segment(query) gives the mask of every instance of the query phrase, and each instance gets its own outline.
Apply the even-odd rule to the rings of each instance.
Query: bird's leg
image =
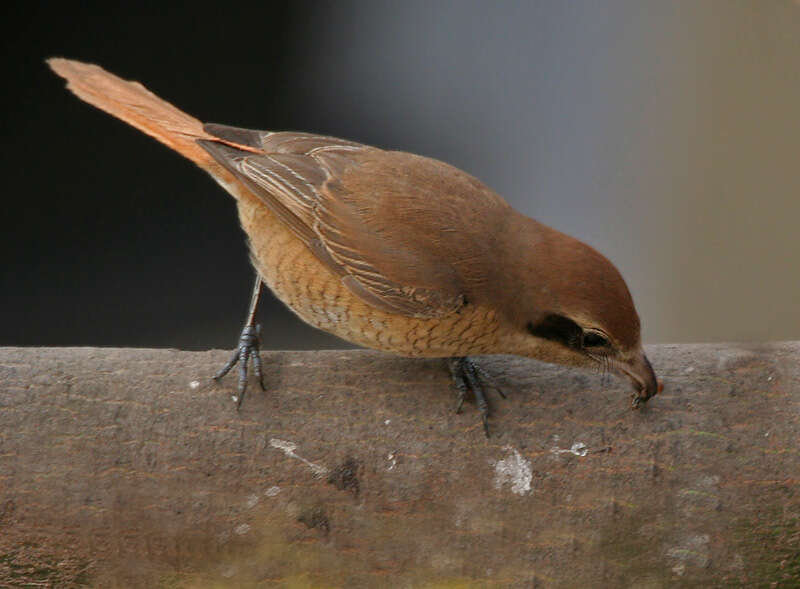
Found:
[[[457,398],[456,413],[460,413],[468,391],[472,392],[481,414],[484,430],[487,437],[489,436],[488,418],[490,414],[490,408],[483,389],[485,385],[495,389],[505,399],[505,395],[490,375],[472,360],[467,357],[453,357],[448,360],[448,364],[457,392]]]
[[[252,295],[248,315],[237,346],[230,359],[213,378],[218,381],[228,373],[239,362],[238,395],[236,399],[237,409],[241,407],[247,385],[247,369],[249,360],[252,359],[255,374],[259,382],[262,391],[266,390],[263,381],[261,361],[259,356],[260,338],[260,325],[255,322],[255,317],[262,289],[262,278],[257,273]]]

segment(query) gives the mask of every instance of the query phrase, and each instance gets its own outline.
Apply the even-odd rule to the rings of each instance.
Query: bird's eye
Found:
[[[583,347],[588,348],[606,347],[609,343],[608,339],[602,335],[594,331],[584,332],[582,341]]]

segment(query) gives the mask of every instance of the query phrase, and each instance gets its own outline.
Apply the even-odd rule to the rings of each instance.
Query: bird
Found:
[[[509,354],[580,368],[599,368],[631,380],[634,409],[659,392],[661,385],[642,347],[640,320],[629,290],[618,269],[594,248],[515,210],[480,180],[442,161],[405,152],[378,148],[353,141],[304,132],[262,131],[202,122],[150,92],[138,82],[121,79],[97,65],[56,57],[46,61],[77,97],[144,132],[196,163],[235,199],[242,228],[246,234],[256,277],[244,328],[230,359],[214,377],[218,381],[239,363],[237,406],[241,406],[247,386],[249,360],[264,391],[257,307],[264,284],[304,322],[358,345],[408,357],[446,358],[457,394],[457,412],[469,394],[475,399],[487,437],[490,409],[486,392],[493,387],[504,395],[474,356]]]

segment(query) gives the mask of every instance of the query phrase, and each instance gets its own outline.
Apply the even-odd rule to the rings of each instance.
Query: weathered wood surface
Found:
[[[493,438],[485,440],[473,405],[457,416],[448,375],[441,361],[403,359],[363,351],[263,353],[269,393],[252,392],[238,414],[231,400],[234,376],[217,385],[208,379],[229,353],[118,349],[0,349],[0,587],[199,587],[798,587],[800,581],[800,344],[653,346],[647,350],[666,388],[641,411],[630,411],[628,384],[512,357],[485,358],[483,365],[501,381],[510,399],[494,403]]]

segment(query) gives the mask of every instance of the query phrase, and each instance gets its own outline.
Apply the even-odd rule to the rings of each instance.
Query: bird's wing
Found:
[[[340,139],[300,133],[254,131],[208,124],[203,129],[225,141],[258,148],[261,154],[242,150],[225,143],[205,140],[198,141],[224,168],[228,169],[270,208],[355,295],[376,308],[413,317],[439,317],[453,312],[464,304],[469,282],[480,281],[491,259],[490,245],[484,241],[485,231],[475,231],[490,208],[507,207],[504,201],[471,176],[441,162],[405,153],[385,151]]]

